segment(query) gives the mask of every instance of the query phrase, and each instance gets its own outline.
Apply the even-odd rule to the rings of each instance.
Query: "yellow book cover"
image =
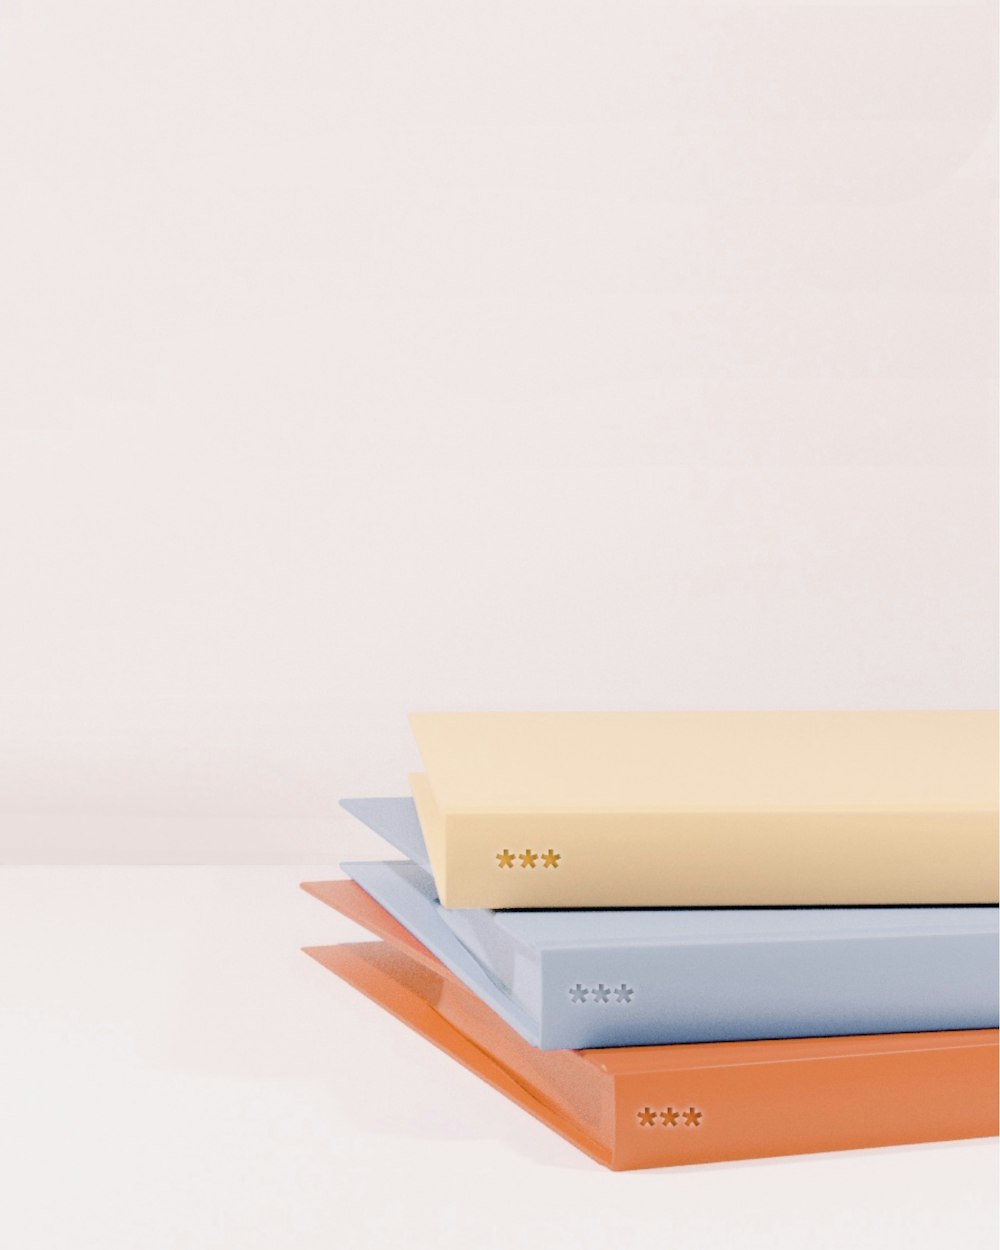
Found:
[[[992,711],[745,711],[737,712],[417,713],[410,720],[425,770],[410,780],[440,899],[448,907],[525,908],[989,904],[998,902],[997,853],[998,722]]]

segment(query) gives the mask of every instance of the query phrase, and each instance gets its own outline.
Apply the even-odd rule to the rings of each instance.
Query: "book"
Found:
[[[307,953],[603,1165],[623,1170],[988,1136],[997,1133],[997,1030],[635,1047],[613,1049],[542,1051],[534,1048],[467,989],[411,935],[380,908],[381,919],[365,912],[378,907],[354,882],[338,882],[341,910],[382,931],[385,941],[307,948]]]
[[[447,910],[437,901],[430,873],[406,861],[342,865],[348,876],[530,1044],[549,1050],[694,1042],[998,1027],[998,909],[960,908],[536,911]],[[337,907],[338,882],[309,882],[303,889]]]
[[[990,711],[447,713],[413,715],[410,720],[425,770],[411,777],[411,786],[441,903],[453,908],[656,907],[989,904],[998,902],[997,807],[998,717]]]

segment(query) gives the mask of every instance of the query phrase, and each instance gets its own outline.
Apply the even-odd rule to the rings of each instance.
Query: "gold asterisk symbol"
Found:
[[[557,868],[561,855],[557,853],[551,848],[542,856],[542,863],[544,868],[552,867]]]
[[[692,1106],[688,1110],[683,1113],[685,1126],[692,1127],[698,1127],[703,1114]]]
[[[528,848],[526,851],[520,854],[521,868],[535,868],[539,856]]]
[[[650,1127],[655,1126],[656,1118],[656,1112],[647,1106],[637,1114],[639,1125],[645,1127]]]
[[[498,866],[502,868],[513,868],[515,862],[515,858],[514,854],[505,848],[502,853],[498,853],[496,857],[498,861]]]
[[[666,1110],[660,1113],[665,1127],[673,1127],[677,1126],[679,1113],[669,1106]]]

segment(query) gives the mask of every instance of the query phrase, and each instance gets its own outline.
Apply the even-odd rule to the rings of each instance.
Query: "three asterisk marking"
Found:
[[[588,1001],[588,994],[592,996],[593,1002],[607,1005],[610,1001],[610,995],[614,992],[616,1004],[630,1004],[635,993],[634,988],[624,983],[614,989],[601,983],[594,987],[587,987],[579,983],[569,990],[573,1002],[580,1003]]]
[[[662,1121],[662,1125],[667,1128],[679,1127],[682,1122],[684,1127],[695,1128],[700,1127],[704,1112],[692,1106],[685,1111],[676,1110],[671,1106],[662,1111],[657,1111],[647,1106],[636,1113],[640,1126],[645,1127],[654,1127],[658,1121]]]
[[[495,854],[499,868],[513,868],[519,859],[521,868],[535,869],[540,859],[543,867],[556,869],[560,866],[561,854],[550,848],[544,852],[535,852],[529,848],[522,852],[515,852],[505,847],[502,852]]]

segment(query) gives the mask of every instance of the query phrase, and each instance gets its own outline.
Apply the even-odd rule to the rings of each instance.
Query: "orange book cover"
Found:
[[[321,899],[386,940],[307,949],[309,954],[607,1167],[623,1170],[988,1136],[998,1133],[997,1029],[568,1051],[541,1051],[529,1045],[453,977],[442,964],[353,882],[331,882],[309,887]]]

